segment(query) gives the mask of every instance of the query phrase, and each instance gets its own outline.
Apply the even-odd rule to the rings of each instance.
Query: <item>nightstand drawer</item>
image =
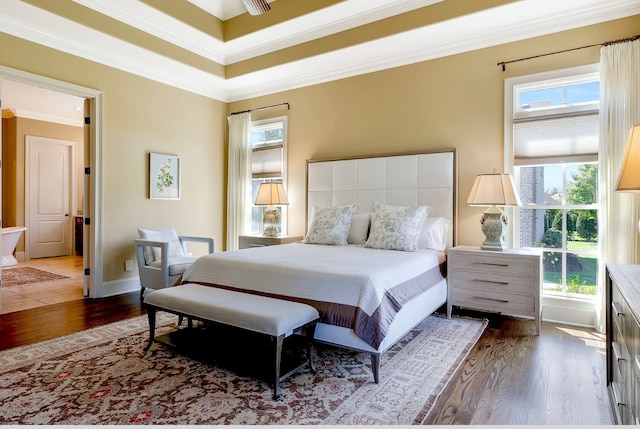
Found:
[[[246,235],[244,236],[239,236],[239,248],[244,249],[277,245],[286,244],[301,241],[303,237],[301,236],[280,236],[276,237],[262,236],[252,236]]]
[[[536,334],[540,334],[541,318],[541,294],[542,252],[530,249],[508,249],[504,251],[487,251],[468,246],[456,246],[448,251],[447,271],[448,275],[448,290],[447,313],[450,317],[454,306],[466,307],[476,310],[531,317],[535,318]]]
[[[513,277],[518,277],[531,278],[531,275],[535,268],[535,263],[532,259],[506,258],[501,255],[485,255],[469,254],[462,255],[454,254],[452,258],[452,263],[456,271],[464,271],[474,273],[489,273],[493,275]]]
[[[476,290],[478,289],[500,293],[510,293],[530,295],[532,291],[536,290],[536,285],[534,280],[531,275],[532,270],[530,268],[528,276],[512,276],[500,273],[490,272],[486,273],[478,271],[473,272],[467,271],[459,271],[456,266],[456,271],[450,273],[451,279],[451,285],[455,288]]]
[[[452,291],[452,297],[456,305],[464,307],[489,311],[503,313],[528,316],[535,315],[535,306],[533,301],[529,296],[519,295],[508,295],[497,292],[478,291],[471,289],[459,289],[457,288]]]

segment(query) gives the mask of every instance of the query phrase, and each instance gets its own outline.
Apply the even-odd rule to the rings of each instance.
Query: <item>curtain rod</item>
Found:
[[[283,106],[287,105],[287,110],[290,110],[290,105],[287,101],[283,103],[275,104],[256,108],[242,111],[239,111],[231,113],[231,115],[235,115],[245,113],[247,113],[258,110],[262,110],[277,107]]]
[[[634,41],[640,39],[640,35],[636,35],[627,38],[619,39],[596,44],[588,45],[570,49],[537,55],[518,59],[507,61],[497,63],[498,66],[502,66],[502,71],[506,71],[506,64],[538,58],[567,52],[600,46],[608,46],[614,44],[627,42]]]

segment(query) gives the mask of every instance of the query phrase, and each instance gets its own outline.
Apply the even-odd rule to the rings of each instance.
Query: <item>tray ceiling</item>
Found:
[[[0,11],[0,31],[56,49],[189,91],[226,102],[230,102],[390,68],[639,14],[640,2],[636,0],[347,0],[270,0],[271,12],[256,16],[248,15],[240,0],[2,0]]]

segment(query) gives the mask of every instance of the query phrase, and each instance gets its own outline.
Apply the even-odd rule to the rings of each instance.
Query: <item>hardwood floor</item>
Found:
[[[455,424],[492,425],[608,425],[613,423],[606,387],[605,354],[604,336],[591,329],[578,328],[543,322],[541,335],[536,337],[533,321],[484,314],[490,319],[489,326],[454,376],[436,403],[425,423],[441,425]],[[129,294],[100,299],[81,299],[0,315],[0,350],[37,342],[120,320],[145,314],[137,291]],[[477,318],[478,313],[467,313]]]
[[[605,336],[593,330],[543,322],[540,336],[535,336],[535,327],[532,321],[499,316],[488,316],[491,320],[489,326],[444,391],[426,420],[426,424],[508,425],[613,425],[613,418],[606,386]]]

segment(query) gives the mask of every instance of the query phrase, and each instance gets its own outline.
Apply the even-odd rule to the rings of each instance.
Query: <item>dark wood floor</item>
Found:
[[[543,322],[541,336],[535,336],[534,322],[507,317],[482,315],[490,318],[489,326],[438,400],[425,423],[430,424],[518,425],[523,424],[548,425],[607,425],[613,423],[606,387],[604,336],[591,329],[578,328]],[[37,342],[146,313],[141,305],[138,292],[101,299],[79,300],[0,315],[0,350]],[[467,314],[476,317],[477,313]]]

